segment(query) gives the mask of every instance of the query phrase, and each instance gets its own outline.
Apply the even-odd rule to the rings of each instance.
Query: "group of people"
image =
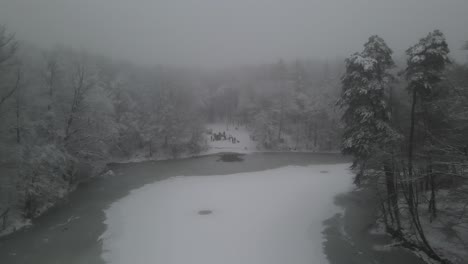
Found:
[[[234,137],[231,135],[226,136],[226,132],[224,130],[223,132],[213,133],[210,138],[211,138],[211,141],[216,141],[227,140],[231,141],[231,143],[235,144],[241,142],[235,137]]]

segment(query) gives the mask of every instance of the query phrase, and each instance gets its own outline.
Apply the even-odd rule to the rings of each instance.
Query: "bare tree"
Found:
[[[6,29],[4,26],[0,25],[0,69],[10,61],[14,56],[18,48],[18,43],[15,39],[15,35],[10,33],[7,33]]]
[[[44,59],[46,64],[45,69],[42,76],[44,80],[47,89],[47,93],[49,98],[49,102],[47,108],[49,112],[52,108],[53,100],[57,83],[59,76],[59,72],[60,70],[58,62],[58,57],[57,53],[52,51],[53,52],[48,52],[43,54]]]
[[[20,90],[19,92],[20,87],[22,72],[20,68],[18,68],[16,75],[16,80],[15,84],[14,89],[16,92],[15,115],[16,113],[16,129],[15,127],[16,133],[16,140],[17,144],[21,144],[21,130],[20,119],[21,121],[20,114],[20,103],[21,105]]]
[[[73,130],[73,126],[78,116],[79,111],[82,110],[86,93],[94,86],[94,82],[91,80],[90,75],[84,62],[81,61],[76,63],[74,72],[72,78],[72,83],[73,95],[69,113],[66,122],[65,131],[65,135],[64,139],[66,143],[72,135],[78,131],[78,129]]]
[[[12,97],[15,92],[16,86],[9,87],[8,82],[3,80],[10,70],[14,65],[14,58],[18,47],[18,43],[15,39],[14,34],[9,34],[4,26],[0,25],[0,77],[4,83],[0,84],[0,107],[11,97]],[[3,85],[6,83],[5,87]]]

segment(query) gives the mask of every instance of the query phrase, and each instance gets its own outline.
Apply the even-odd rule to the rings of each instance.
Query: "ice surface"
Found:
[[[323,221],[341,211],[334,203],[334,195],[351,189],[352,175],[348,170],[349,164],[321,165],[305,167],[291,166],[265,171],[227,175],[178,177],[144,186],[132,192],[126,197],[114,203],[106,212],[106,221],[107,229],[102,237],[104,250],[103,257],[107,263],[116,264],[162,263],[167,264],[277,264],[292,263],[297,264],[328,263],[322,249],[322,238]],[[200,210],[211,210],[211,214],[199,215]]]

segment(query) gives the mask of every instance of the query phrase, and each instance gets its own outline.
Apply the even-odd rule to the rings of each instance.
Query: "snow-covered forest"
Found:
[[[258,148],[263,150],[330,151],[339,149],[340,127],[339,123],[340,115],[335,106],[340,90],[340,76],[343,71],[343,61],[297,60],[288,63],[280,60],[271,64],[247,67],[221,74],[214,79],[208,86],[208,94],[202,101],[203,114],[208,122],[226,122],[248,126],[253,138],[258,143]]]
[[[103,57],[60,47],[49,50],[40,50],[19,44],[11,33],[2,28],[0,32],[2,93],[1,98],[1,168],[2,172],[1,201],[2,212],[10,208],[10,214],[20,213],[26,220],[38,216],[70,191],[81,181],[101,173],[107,163],[115,160],[129,158],[140,151],[146,151],[148,156],[159,155],[170,157],[201,152],[204,146],[203,123],[198,110],[199,106],[192,96],[191,85],[181,76],[175,79],[176,70],[147,69],[123,63],[116,63]]]
[[[148,220],[122,217],[129,222],[114,221],[125,210],[138,214],[146,211],[138,206],[152,199],[156,208],[149,218],[153,221],[166,214],[178,219],[161,218],[164,224],[181,223],[185,212],[174,211],[173,206],[190,210],[200,202],[223,208],[223,200],[233,210],[246,210],[254,215],[251,225],[261,231],[265,221],[290,209],[290,213],[305,217],[288,231],[299,233],[308,226],[309,218],[317,222],[314,235],[324,237],[322,213],[338,214],[336,196],[343,192],[354,192],[372,208],[372,225],[362,232],[381,234],[391,238],[392,243],[385,249],[406,248],[428,263],[462,264],[468,261],[468,36],[451,24],[440,21],[425,23],[432,28],[400,27],[397,34],[388,28],[389,22],[372,25],[368,21],[378,15],[366,11],[365,21],[354,24],[347,19],[338,25],[329,24],[330,13],[319,21],[309,22],[298,8],[295,13],[283,5],[274,5],[277,15],[264,21],[284,21],[283,13],[302,14],[294,24],[252,23],[261,19],[230,17],[229,8],[215,15],[217,23],[233,22],[221,30],[204,20],[204,10],[192,17],[181,11],[180,26],[158,10],[153,18],[139,21],[145,31],[117,21],[112,40],[125,38],[137,43],[131,52],[114,43],[98,46],[106,42],[105,32],[86,41],[101,48],[90,48],[75,40],[87,30],[84,21],[69,42],[55,39],[51,46],[46,30],[32,30],[29,35],[6,24],[0,24],[0,238],[30,225],[67,200],[83,184],[91,184],[97,179],[113,180],[115,164],[151,164],[161,161],[189,160],[188,170],[178,170],[176,175],[163,170],[161,174],[171,176],[191,176],[190,166],[197,158],[218,155],[234,152],[239,156],[251,153],[328,154],[342,153],[344,158],[352,161],[349,174],[342,160],[323,167],[308,167],[296,158],[268,158],[282,166],[257,164],[239,174],[231,165],[212,164],[217,181],[206,175],[193,179],[177,178],[167,182],[142,181],[105,203],[108,229],[93,240],[103,241],[109,263],[124,263],[118,252],[129,252],[125,259],[144,258],[131,245],[141,242],[139,234],[148,233],[143,227]],[[150,249],[153,237],[148,236],[144,247],[156,260],[169,261],[164,254],[165,236],[159,237],[157,250]],[[309,204],[295,201],[294,194],[322,202],[313,204],[321,213],[303,212]],[[109,240],[115,230],[125,227],[132,231],[131,241],[119,236],[117,242]],[[157,231],[170,237],[173,230],[158,226],[150,233],[157,237]],[[176,232],[190,241],[189,234],[202,237],[203,231]],[[419,6],[409,6],[417,13],[401,16],[405,18],[421,17]],[[157,45],[149,39],[153,28],[159,32]],[[302,242],[289,233],[285,236],[300,248]],[[267,214],[257,215],[255,206],[265,206]],[[219,233],[225,229],[223,221],[214,223]],[[214,46],[202,45],[200,40],[213,39]],[[245,261],[259,256],[246,250]],[[331,258],[320,255],[320,263],[332,263]],[[274,199],[263,199],[263,194],[273,196],[275,191],[280,195]],[[229,36],[222,34],[229,27],[237,28]],[[237,40],[238,32],[248,32],[245,39]],[[287,216],[274,223],[287,226]],[[236,203],[239,193],[229,191],[249,192]],[[321,29],[307,36],[309,26]],[[233,246],[251,245],[240,239]],[[241,156],[229,157],[230,161],[243,161]],[[324,244],[315,242],[315,250],[325,248]],[[236,226],[239,233],[249,224]],[[381,9],[373,7],[376,14],[384,15]],[[189,252],[192,244],[186,243],[183,248]],[[289,37],[299,42],[281,42]],[[283,234],[275,233],[271,239],[281,238]],[[271,248],[265,247],[262,251],[265,257]],[[225,256],[221,253],[215,256],[220,262]],[[190,216],[197,222],[201,213]],[[321,12],[318,7],[314,14],[318,17]],[[353,191],[348,190],[353,177]],[[192,257],[183,255],[184,263]],[[265,242],[257,236],[253,241]],[[316,196],[306,193],[309,188]],[[161,61],[152,58],[156,53]],[[203,224],[208,231],[212,226]],[[346,9],[357,11],[350,5]]]
[[[210,72],[161,66],[145,67],[61,46],[43,50],[19,41],[4,26],[0,32],[2,61],[1,142],[2,195],[0,204],[2,213],[9,209],[10,218],[25,221],[37,217],[71,191],[81,182],[104,172],[105,166],[108,162],[142,159],[170,159],[196,155],[209,150],[205,128],[207,123],[225,123],[234,127],[246,127],[259,150],[308,151],[333,151],[339,150],[340,118],[335,106],[339,93],[339,76],[342,70],[342,62],[298,60],[287,63],[281,60],[270,64],[237,68],[220,72]]]

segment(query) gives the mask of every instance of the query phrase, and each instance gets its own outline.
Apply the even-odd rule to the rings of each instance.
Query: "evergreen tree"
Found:
[[[387,101],[386,91],[391,83],[393,78],[388,71],[395,65],[391,57],[392,51],[385,43],[383,39],[377,36],[372,36],[364,46],[364,51],[360,53],[356,53],[350,56],[346,61],[346,72],[342,79],[342,91],[339,104],[344,111],[343,115],[343,119],[345,126],[343,137],[342,148],[343,153],[353,155],[355,159],[353,166],[358,167],[362,171],[356,177],[355,182],[359,185],[361,175],[365,165],[369,158],[397,138],[398,134],[392,129],[389,123],[390,115],[389,109]]]
[[[444,78],[444,72],[446,65],[451,62],[448,57],[449,50],[444,36],[442,32],[438,30],[434,30],[425,37],[419,40],[420,41],[406,51],[408,56],[405,74],[408,84],[407,90],[411,95],[412,104],[411,105],[411,121],[409,134],[408,151],[408,175],[410,180],[412,180],[414,171],[413,164],[414,147],[416,127],[418,121],[416,117],[416,113],[418,105],[418,100],[421,100],[423,116],[428,116],[428,108],[424,106],[430,101],[434,90],[437,84],[441,82]],[[413,200],[413,187],[411,182],[407,187],[409,194],[409,210],[416,210]],[[433,216],[435,216],[436,209],[435,206],[435,191],[432,187],[430,209]],[[434,175],[429,172],[431,184],[434,187]],[[425,119],[425,133],[427,133],[429,128]]]

